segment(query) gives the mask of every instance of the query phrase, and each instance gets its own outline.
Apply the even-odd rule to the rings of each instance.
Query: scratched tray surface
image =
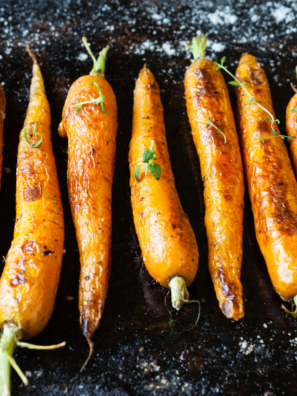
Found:
[[[51,344],[67,340],[67,346],[62,350],[42,352],[16,349],[15,358],[30,380],[30,385],[25,388],[12,370],[13,395],[161,395],[198,394],[273,395],[292,394],[296,393],[297,322],[281,310],[281,300],[274,291],[256,241],[249,199],[246,194],[242,280],[245,296],[245,317],[238,322],[227,320],[220,312],[207,266],[207,244],[204,220],[203,186],[201,181],[199,162],[192,139],[186,113],[183,83],[185,69],[191,56],[184,46],[199,30],[210,34],[207,56],[217,60],[226,55],[226,65],[234,72],[241,53],[248,51],[256,55],[265,68],[271,87],[277,117],[281,120],[280,131],[284,132],[286,106],[293,93],[289,85],[295,78],[294,70],[297,63],[297,37],[295,25],[297,4],[292,1],[271,2],[251,1],[117,1],[6,1],[0,0],[0,77],[7,99],[7,117],[5,121],[3,179],[0,197],[0,256],[6,256],[12,239],[15,214],[15,174],[18,138],[23,123],[28,102],[32,63],[24,48],[29,42],[40,62],[52,114],[52,138],[64,208],[66,239],[61,279],[53,315],[45,330],[31,342],[38,344]],[[90,70],[91,62],[79,40],[85,34],[95,52],[110,43],[106,75],[117,96],[119,124],[115,173],[113,189],[113,230],[112,269],[106,305],[100,327],[95,336],[95,352],[85,371],[79,375],[79,370],[88,353],[88,347],[79,330],[78,296],[79,254],[68,201],[66,180],[67,160],[67,141],[58,136],[57,129],[67,91],[76,79]],[[196,235],[200,253],[200,265],[197,277],[189,289],[191,298],[201,300],[201,317],[197,328],[189,333],[177,323],[171,324],[163,302],[167,291],[152,280],[144,267],[134,228],[130,203],[128,153],[132,122],[133,91],[136,78],[144,62],[151,68],[161,88],[169,150],[178,191],[185,211],[188,215]],[[193,304],[172,315],[189,328],[196,319],[197,307]],[[231,99],[234,108],[235,94],[230,86]]]

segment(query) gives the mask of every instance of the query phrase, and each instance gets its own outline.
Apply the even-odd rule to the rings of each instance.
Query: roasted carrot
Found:
[[[220,71],[216,71],[216,65],[210,60],[203,58],[208,36],[204,35],[200,38],[194,38],[190,47],[193,53],[194,60],[187,70],[185,76],[185,90],[188,116],[190,121],[194,141],[199,156],[201,168],[201,175],[204,182],[205,220],[208,242],[208,265],[220,307],[225,316],[237,320],[244,316],[243,295],[242,285],[240,279],[243,252],[242,248],[244,197],[244,180],[242,163],[237,133],[227,87]]]
[[[133,127],[129,155],[131,199],[135,227],[141,249],[144,263],[151,276],[163,286],[171,289],[172,306],[179,310],[183,303],[189,299],[187,288],[193,281],[196,275],[198,267],[198,249],[194,233],[181,205],[176,189],[167,146],[163,116],[163,109],[161,101],[159,87],[153,75],[149,69],[144,67],[141,71],[137,80],[134,94]]]
[[[296,298],[297,288],[297,184],[286,147],[283,140],[285,136],[281,135],[275,119],[269,85],[264,71],[253,55],[243,54],[240,60],[236,73],[237,82],[241,85],[236,86],[238,120],[242,147],[243,159],[254,219],[257,240],[266,263],[271,280],[276,291],[285,301]],[[271,114],[267,119],[267,113]]]
[[[3,89],[1,85],[0,86],[0,188],[1,186],[2,168],[3,154],[2,150],[3,146],[3,125],[5,117],[6,105],[6,101]]]
[[[69,199],[78,242],[81,266],[79,293],[80,326],[83,334],[87,339],[90,349],[90,354],[82,370],[91,356],[93,349],[92,337],[99,324],[103,311],[107,293],[111,262],[111,203],[116,144],[117,126],[117,108],[116,99],[112,88],[104,77],[106,55],[109,47],[107,47],[101,51],[97,61],[93,56],[85,38],[82,39],[94,62],[94,66],[90,74],[79,78],[72,85],[67,96],[59,129],[60,136],[68,136],[68,187]]]
[[[29,344],[19,342],[20,338],[27,339],[32,338],[42,331],[49,320],[52,313],[59,281],[63,253],[64,235],[64,227],[63,212],[55,162],[52,150],[50,126],[51,122],[49,105],[46,97],[42,75],[35,57],[28,48],[30,55],[34,62],[29,104],[23,128],[20,134],[18,152],[16,198],[16,220],[12,244],[8,253],[0,282],[0,327],[3,331],[0,344],[0,395],[10,395],[10,362],[17,370],[26,384],[26,379],[22,374],[11,356],[15,345],[34,347]]]
[[[286,112],[286,123],[287,135],[291,138],[290,145],[290,150],[293,166],[295,173],[295,177],[297,177],[297,122],[297,93],[296,88],[294,88],[295,94],[291,99],[287,107]]]

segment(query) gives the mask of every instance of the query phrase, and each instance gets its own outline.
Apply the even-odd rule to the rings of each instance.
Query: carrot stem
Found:
[[[184,303],[189,301],[189,294],[186,287],[186,283],[185,279],[179,276],[175,276],[169,283],[169,286],[171,290],[171,297],[172,305],[176,310],[180,310],[183,304]]]
[[[203,34],[199,37],[197,36],[192,39],[192,42],[187,44],[191,51],[193,55],[193,59],[192,62],[194,62],[197,60],[201,60],[205,58],[205,50],[207,43],[207,35]]]
[[[92,57],[93,61],[93,68],[90,73],[90,75],[98,75],[102,77],[104,77],[105,67],[106,58],[108,50],[109,50],[109,46],[107,46],[101,50],[97,59],[97,61],[95,57],[91,50],[86,37],[82,37],[82,41],[86,48],[90,56]]]
[[[25,385],[28,385],[28,380],[22,372],[15,361],[12,356],[17,340],[20,335],[20,328],[15,326],[4,325],[3,329],[3,333],[0,342],[0,394],[3,396],[10,396],[11,383],[10,374],[10,366],[12,365],[19,375]]]

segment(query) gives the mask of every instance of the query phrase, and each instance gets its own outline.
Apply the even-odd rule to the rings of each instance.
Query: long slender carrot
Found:
[[[111,262],[111,204],[117,129],[117,108],[116,99],[111,86],[104,77],[106,55],[109,47],[107,47],[101,51],[97,60],[93,55],[85,38],[82,39],[94,62],[94,67],[89,75],[81,77],[71,86],[64,106],[62,118],[59,128],[60,136],[68,136],[68,188],[70,204],[78,242],[81,266],[79,296],[80,325],[83,334],[87,339],[90,349],[90,354],[82,369],[85,367],[93,351],[92,337],[99,324],[103,311],[107,293]]]
[[[276,121],[272,124],[271,119],[275,119],[269,85],[264,71],[253,55],[243,54],[240,60],[236,73],[237,80],[245,86],[236,86],[238,119],[241,138],[243,157],[250,198],[254,217],[256,236],[267,266],[270,277],[276,292],[285,300],[293,299],[296,304],[297,283],[297,184],[286,147],[281,136]],[[270,118],[266,119],[269,111]]]
[[[59,281],[63,253],[64,235],[64,227],[63,212],[55,162],[52,150],[50,126],[51,121],[49,105],[46,97],[42,75],[39,66],[35,57],[28,48],[30,55],[34,62],[30,94],[30,100],[23,129],[20,134],[18,153],[16,197],[16,220],[12,244],[7,256],[3,273],[0,282],[0,328],[4,329],[0,344],[0,395],[10,395],[10,363],[17,371],[26,385],[27,381],[12,357],[14,346],[18,345],[20,338],[29,339],[41,332],[46,325],[52,313]],[[28,343],[22,346],[34,347]],[[64,345],[51,346],[50,349]]]
[[[150,275],[163,286],[171,289],[172,305],[178,310],[189,298],[187,288],[193,281],[197,273],[199,256],[198,249],[194,233],[181,205],[176,189],[167,147],[163,114],[163,109],[161,101],[159,87],[153,75],[149,69],[144,67],[141,71],[137,80],[134,95],[133,126],[129,155],[131,200],[135,227],[142,253],[143,260]]]
[[[208,261],[209,269],[221,310],[228,318],[239,319],[244,316],[243,295],[242,285],[240,279],[243,249],[242,251],[244,195],[244,182],[242,162],[234,118],[226,84],[220,71],[216,71],[216,65],[210,60],[204,58],[207,36],[203,35],[202,38],[194,37],[191,47],[194,57],[193,63],[187,70],[185,76],[185,87],[188,115],[191,125],[194,140],[200,160],[202,178],[204,182],[205,220],[208,242]]]
[[[3,125],[5,117],[6,105],[6,100],[4,92],[2,87],[0,84],[0,188],[1,186],[2,168],[3,154],[2,150],[3,146]]]

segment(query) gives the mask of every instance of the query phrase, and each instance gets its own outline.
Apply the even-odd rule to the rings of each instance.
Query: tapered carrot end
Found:
[[[94,345],[94,344],[90,339],[90,338],[86,337],[88,338],[86,338],[89,345],[89,354],[85,362],[80,371],[80,373],[84,370],[88,363],[93,353]]]
[[[36,65],[38,63],[37,60],[36,56],[35,56],[31,50],[29,45],[27,45],[27,50],[31,58]]]

